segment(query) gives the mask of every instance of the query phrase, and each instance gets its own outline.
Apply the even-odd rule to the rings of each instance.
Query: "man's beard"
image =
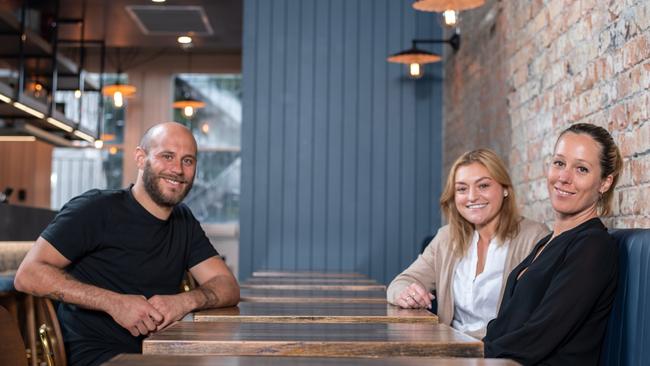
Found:
[[[184,199],[192,187],[193,183],[193,179],[187,180],[183,178],[172,176],[174,175],[157,175],[152,171],[150,162],[146,161],[143,173],[143,181],[145,190],[154,202],[159,205],[165,207],[174,207]],[[158,183],[158,179],[162,179],[167,178],[183,182],[185,182],[185,190],[176,197],[166,197],[159,187]],[[178,185],[180,189],[182,186]]]

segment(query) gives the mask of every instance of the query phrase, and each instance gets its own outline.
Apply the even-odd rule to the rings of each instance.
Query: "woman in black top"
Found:
[[[622,168],[622,158],[610,134],[603,128],[588,124],[576,124],[563,131],[556,143],[554,154],[547,172],[547,186],[555,217],[553,233],[540,241],[528,257],[510,272],[497,318],[489,322],[484,340],[485,357],[511,358],[525,365],[597,365],[600,348],[615,294],[618,266],[616,244],[598,217],[609,213],[614,188]]]

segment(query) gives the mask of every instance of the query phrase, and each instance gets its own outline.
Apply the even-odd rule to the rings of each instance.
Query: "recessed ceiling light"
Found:
[[[181,44],[188,44],[192,42],[192,38],[189,36],[180,36],[177,38],[177,42]]]
[[[151,0],[152,2],[157,3],[162,3],[166,1],[167,0]]]

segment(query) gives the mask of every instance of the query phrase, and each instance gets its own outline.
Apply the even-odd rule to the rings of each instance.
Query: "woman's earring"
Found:
[[[506,197],[508,196],[508,191],[506,190],[503,191],[503,196]]]

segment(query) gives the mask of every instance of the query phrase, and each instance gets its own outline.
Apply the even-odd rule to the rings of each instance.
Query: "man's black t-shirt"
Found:
[[[41,235],[72,263],[65,270],[79,281],[122,294],[135,294],[147,297],[178,293],[183,276],[186,270],[217,254],[188,207],[183,204],[176,205],[167,221],[161,220],[152,215],[136,201],[129,188],[122,190],[92,190],[69,201]],[[140,353],[142,337],[134,337],[117,323],[106,313],[84,309],[73,305],[62,303],[58,311],[70,364],[88,365],[103,361],[118,353]]]

